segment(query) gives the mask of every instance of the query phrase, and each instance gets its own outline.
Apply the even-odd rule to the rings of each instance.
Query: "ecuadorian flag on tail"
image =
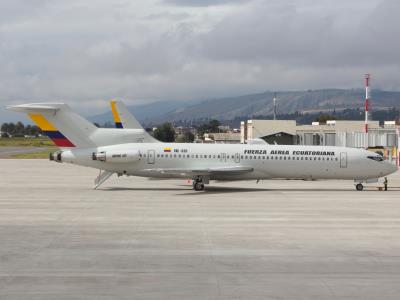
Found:
[[[165,147],[167,148],[164,148],[164,152],[171,152],[172,150],[173,149],[169,147]]]
[[[111,107],[114,120],[116,128],[123,128],[123,126],[120,117],[118,113],[117,106],[115,100],[112,100],[111,103]]]
[[[32,120],[43,132],[45,134],[58,146],[61,147],[74,147],[76,146],[59,131],[55,128],[55,126],[46,119],[43,115],[39,114],[29,114],[29,116]]]

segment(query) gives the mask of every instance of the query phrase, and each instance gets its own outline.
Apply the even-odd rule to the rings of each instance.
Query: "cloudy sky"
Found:
[[[130,104],[172,99],[184,100],[245,94],[267,90],[299,90],[332,87],[345,88],[362,87],[362,75],[371,71],[374,87],[400,91],[400,17],[400,1],[396,0],[151,0],[0,0],[0,105],[28,102],[51,101],[64,101],[87,115],[105,110],[109,98],[118,98]],[[0,110],[0,123],[14,117]]]

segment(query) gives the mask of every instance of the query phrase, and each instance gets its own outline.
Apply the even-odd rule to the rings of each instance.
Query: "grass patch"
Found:
[[[31,153],[21,153],[12,155],[11,158],[24,159],[47,159],[49,158],[49,154],[56,151],[57,148],[51,148],[53,149],[48,149],[44,151],[35,152]]]
[[[0,138],[0,146],[4,146],[25,147],[50,147],[54,146],[54,144],[48,137],[30,138],[17,137],[15,138]]]

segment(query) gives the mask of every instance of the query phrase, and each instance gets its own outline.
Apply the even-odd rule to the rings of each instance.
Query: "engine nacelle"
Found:
[[[54,161],[58,163],[65,163],[63,162],[69,163],[73,163],[75,159],[75,155],[69,150],[61,150],[53,153],[50,153],[49,158],[50,161]]]
[[[138,161],[140,158],[139,151],[137,150],[111,150],[109,151],[103,151],[95,153],[96,152],[92,153],[92,159],[95,160],[104,162],[117,163],[126,163]]]
[[[60,163],[62,162],[62,151],[57,151],[53,153],[50,153],[49,155],[49,159],[50,161],[54,161]]]

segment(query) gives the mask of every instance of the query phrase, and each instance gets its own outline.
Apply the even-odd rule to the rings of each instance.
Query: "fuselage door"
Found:
[[[155,162],[155,150],[148,150],[147,153],[147,160],[148,164],[154,164]]]
[[[238,153],[236,153],[234,157],[235,164],[236,163],[240,163],[240,154]]]
[[[220,161],[222,162],[226,162],[226,153],[221,153],[220,156]]]
[[[340,155],[340,168],[347,168],[347,153],[345,152],[341,152]]]

